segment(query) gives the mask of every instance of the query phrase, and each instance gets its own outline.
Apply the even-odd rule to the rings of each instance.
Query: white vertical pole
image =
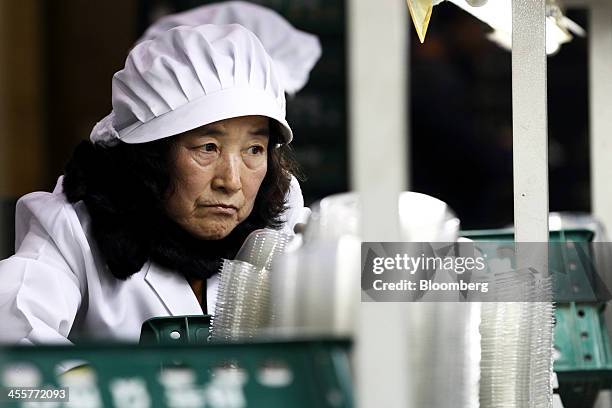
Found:
[[[612,233],[612,92],[612,3],[607,0],[603,1],[593,2],[590,8],[589,41],[589,82],[590,112],[590,129],[592,212],[602,222],[608,230],[608,234]]]
[[[607,231],[607,239],[612,239],[612,101],[612,5],[609,0],[594,1],[590,4],[589,27],[588,33],[589,39],[589,83],[590,113],[590,136],[591,198],[592,212],[604,225]],[[600,394],[597,406],[603,408],[612,407],[612,392],[606,392]],[[612,336],[612,305],[608,304],[605,314],[609,336]],[[612,283],[612,271],[604,271],[604,281],[610,290]]]
[[[549,210],[547,111],[547,83],[546,26],[545,0],[512,0],[512,82],[514,216],[515,236],[518,268],[533,267],[541,273],[536,279],[548,277],[548,248],[541,245],[521,244],[532,242],[547,243],[549,238],[548,216]],[[538,298],[538,304],[511,303],[506,306],[512,310],[520,313],[523,308],[534,310],[535,314],[528,321],[531,345],[537,344],[543,354],[539,358],[552,366],[552,305]],[[550,379],[533,377],[531,368],[520,370],[519,377],[526,377],[531,400],[542,406],[552,407],[552,389]],[[546,396],[539,387],[547,385]],[[519,362],[529,368],[530,364],[527,360]],[[548,301],[548,294],[540,293]],[[548,323],[551,329],[546,329]]]
[[[391,0],[350,0],[349,5],[350,128],[351,178],[352,188],[362,193],[363,223],[363,233],[367,239],[382,241],[399,237],[397,206],[397,194],[405,188],[406,180],[405,170],[406,156],[405,151],[406,127],[406,75],[409,69],[407,65],[407,7],[405,1]]]
[[[407,4],[402,0],[348,0],[350,91],[350,127],[351,179],[352,188],[360,193],[362,216],[361,230],[364,241],[399,241],[398,193],[406,187],[406,157],[405,142],[407,130],[406,121],[407,26]],[[362,408],[407,408],[408,398],[408,354],[406,338],[406,319],[404,315],[407,304],[381,303],[362,303],[359,314],[355,350],[357,405]]]
[[[513,152],[514,207],[515,238],[517,242],[548,242],[548,169],[546,51],[545,8],[545,0],[513,0],[512,9],[513,38],[512,59]]]

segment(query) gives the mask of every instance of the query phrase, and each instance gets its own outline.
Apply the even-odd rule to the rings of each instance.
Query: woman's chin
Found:
[[[225,238],[232,232],[236,225],[218,224],[213,225],[199,226],[188,231],[197,238],[204,240],[219,240]]]

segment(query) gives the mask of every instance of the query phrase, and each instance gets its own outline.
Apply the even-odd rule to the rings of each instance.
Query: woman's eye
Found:
[[[217,145],[213,143],[207,143],[202,146],[202,150],[206,152],[216,152],[217,150]]]
[[[256,146],[251,146],[248,150],[249,153],[254,155],[258,155],[263,154],[265,150],[264,149],[262,146],[254,145]]]

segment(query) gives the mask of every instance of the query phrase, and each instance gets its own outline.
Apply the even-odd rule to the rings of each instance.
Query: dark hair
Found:
[[[84,201],[91,218],[91,230],[97,247],[115,278],[125,279],[140,270],[147,260],[151,260],[189,277],[206,278],[217,272],[221,258],[233,258],[248,234],[258,228],[279,228],[281,224],[279,217],[286,209],[285,196],[290,186],[290,174],[297,169],[286,144],[276,148],[280,133],[276,123],[272,121],[271,132],[269,143],[267,172],[257,195],[251,214],[226,237],[219,240],[200,240],[187,233],[167,216],[164,206],[166,194],[173,186],[173,160],[172,155],[176,136],[141,144],[129,144],[119,141],[116,145],[106,146],[84,141],[77,146],[65,169],[63,184],[64,192],[69,202]]]

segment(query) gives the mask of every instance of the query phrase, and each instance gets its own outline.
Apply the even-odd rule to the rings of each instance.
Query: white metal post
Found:
[[[595,1],[590,4],[589,27],[589,68],[590,132],[591,199],[592,211],[596,218],[603,222],[608,234],[608,239],[612,239],[612,99],[612,3],[608,0]],[[600,395],[597,407],[604,408],[612,406],[612,395],[609,391]],[[605,315],[609,335],[612,336],[612,305],[608,304]],[[603,271],[606,284],[610,285],[612,281],[612,271]]]
[[[606,0],[592,3],[590,8],[589,41],[589,84],[590,112],[591,190],[593,214],[604,223],[610,235],[612,227],[612,88],[612,3]]]
[[[546,52],[545,0],[513,0],[512,11],[513,43],[512,54],[513,157],[514,201],[514,214],[515,238],[517,242],[548,242],[548,168]]]
[[[350,0],[348,4],[350,88],[350,128],[351,178],[352,188],[360,193],[362,216],[361,232],[364,241],[399,241],[398,193],[406,187],[406,152],[405,141],[407,133],[406,119],[407,31],[407,4],[402,0]],[[357,394],[357,405],[363,408],[406,408],[408,399],[408,366],[405,311],[408,304],[380,303],[361,303],[356,334],[355,354]]]
[[[547,102],[546,17],[545,0],[512,0],[512,78],[514,221],[517,256],[517,264],[519,268],[534,267],[541,273],[538,278],[548,277],[548,248],[528,243],[547,243],[549,238],[548,216],[549,212]],[[552,304],[546,302],[549,298],[543,292],[544,299],[538,299],[538,304],[509,303],[507,307],[519,311],[525,307],[534,310],[534,314],[526,321],[530,328],[532,346],[540,347],[542,355],[537,358],[547,362],[552,369]],[[529,398],[542,406],[552,406],[552,389],[550,379],[530,377],[534,374],[530,368],[521,372],[518,376],[529,377]],[[542,389],[545,385],[547,389],[545,395]],[[524,360],[521,364],[530,363]]]

